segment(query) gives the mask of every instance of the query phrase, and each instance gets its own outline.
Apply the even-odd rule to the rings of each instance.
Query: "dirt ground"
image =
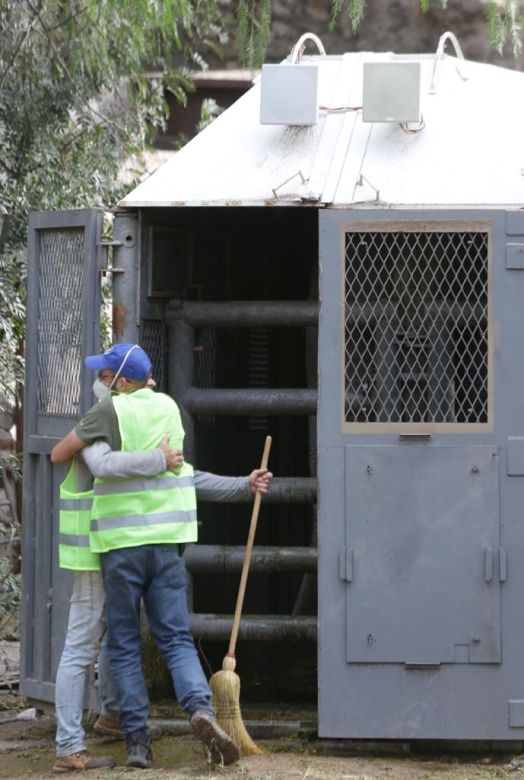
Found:
[[[225,768],[208,766],[200,745],[190,735],[176,736],[166,735],[154,743],[155,765],[149,770],[124,769],[125,753],[123,742],[95,737],[89,731],[88,748],[98,755],[113,755],[119,766],[113,770],[89,771],[88,778],[129,779],[130,773],[137,772],[144,778],[161,778],[167,780],[217,780],[227,778],[238,780],[373,780],[485,780],[504,777],[517,778],[524,775],[524,760],[522,770],[514,753],[486,753],[473,756],[438,754],[414,755],[400,745],[374,747],[373,755],[364,755],[361,750],[336,750],[332,743],[328,747],[317,740],[298,735],[276,740],[257,740],[257,744],[266,751],[264,755],[243,757],[237,765]],[[21,721],[0,724],[0,778],[29,778],[33,780],[56,777],[51,770],[54,759],[54,739],[55,721],[52,715],[39,713],[37,720],[26,722]],[[25,706],[12,694],[0,700],[0,720],[17,714]]]

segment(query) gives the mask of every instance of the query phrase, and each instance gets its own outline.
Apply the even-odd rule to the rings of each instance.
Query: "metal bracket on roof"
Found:
[[[363,186],[365,181],[374,191],[375,193],[375,201],[378,203],[380,200],[380,191],[361,173],[357,181],[355,186]]]
[[[430,86],[429,90],[429,94],[436,94],[436,82],[438,66],[444,54],[445,47],[447,42],[450,41],[453,46],[456,55],[458,59],[464,60],[464,56],[457,38],[453,32],[447,31],[440,37],[435,56]],[[456,67],[457,74],[463,81],[467,81],[468,77],[464,75],[458,67]]]
[[[304,176],[300,170],[298,171],[280,184],[276,187],[271,189],[276,200],[279,198],[278,191],[280,189],[288,183],[298,176],[301,180],[301,183],[304,184],[308,182],[308,179]]]

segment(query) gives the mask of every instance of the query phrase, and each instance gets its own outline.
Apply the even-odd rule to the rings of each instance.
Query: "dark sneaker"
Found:
[[[112,737],[118,739],[124,739],[124,733],[121,728],[117,719],[109,716],[100,715],[93,725],[93,729],[98,733],[107,737]],[[151,741],[162,738],[162,731],[159,725],[148,722],[149,736]]]
[[[153,754],[150,745],[150,741],[149,734],[147,729],[143,729],[126,735],[125,739],[128,758],[125,766],[145,769],[151,767],[153,763]]]
[[[193,732],[203,743],[211,763],[215,764],[228,765],[234,763],[239,760],[240,755],[239,748],[229,736],[218,724],[215,717],[210,713],[206,711],[197,711],[191,716],[190,723]]]
[[[58,773],[64,773],[74,771],[80,771],[92,769],[109,768],[115,767],[116,762],[112,757],[106,756],[95,756],[87,750],[83,750],[78,752],[57,758],[53,767],[53,772]]]

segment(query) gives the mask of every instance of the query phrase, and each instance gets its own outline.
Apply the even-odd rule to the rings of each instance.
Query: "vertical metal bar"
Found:
[[[113,254],[113,337],[114,341],[135,343],[138,338],[139,315],[138,306],[139,275],[140,271],[139,262],[138,219],[135,213],[116,213],[113,228],[114,247]]]
[[[36,585],[35,580],[35,573],[36,525],[34,521],[35,511],[35,465],[36,457],[28,454],[26,449],[24,461],[24,483],[23,481],[25,519],[22,525],[23,552],[22,563],[22,598],[21,621],[21,692],[25,694],[24,687],[25,680],[34,676],[34,636],[33,629]],[[32,405],[37,405],[34,396]]]
[[[184,456],[190,463],[194,462],[196,454],[193,417],[184,406],[184,397],[187,390],[193,386],[194,382],[194,331],[192,327],[181,321],[174,321],[169,324],[169,339],[168,392],[175,400],[179,407],[185,432],[184,447]]]
[[[168,394],[174,398],[179,407],[185,433],[184,444],[184,457],[189,463],[194,463],[196,454],[194,438],[194,426],[192,414],[185,409],[183,401],[185,393],[194,383],[194,328],[181,321],[173,321],[169,323],[168,338],[168,358],[167,380]],[[193,593],[193,579],[191,573],[187,571],[187,584],[186,593],[188,610],[191,614],[194,608]]]

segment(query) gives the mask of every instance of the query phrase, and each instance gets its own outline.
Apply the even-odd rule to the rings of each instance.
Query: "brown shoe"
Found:
[[[210,763],[221,765],[229,765],[238,761],[240,755],[238,746],[218,724],[215,717],[210,713],[206,711],[197,711],[190,717],[190,724],[193,732],[203,743]]]
[[[91,769],[110,768],[116,767],[116,760],[109,756],[95,756],[87,750],[83,750],[78,752],[57,758],[53,767],[53,772],[62,773],[73,771],[78,771]]]
[[[100,715],[93,725],[93,729],[98,733],[107,737],[112,737],[118,739],[124,739],[124,733],[119,724],[118,720],[109,716]],[[149,736],[151,740],[161,739],[162,735],[162,729],[156,724],[148,722]]]

